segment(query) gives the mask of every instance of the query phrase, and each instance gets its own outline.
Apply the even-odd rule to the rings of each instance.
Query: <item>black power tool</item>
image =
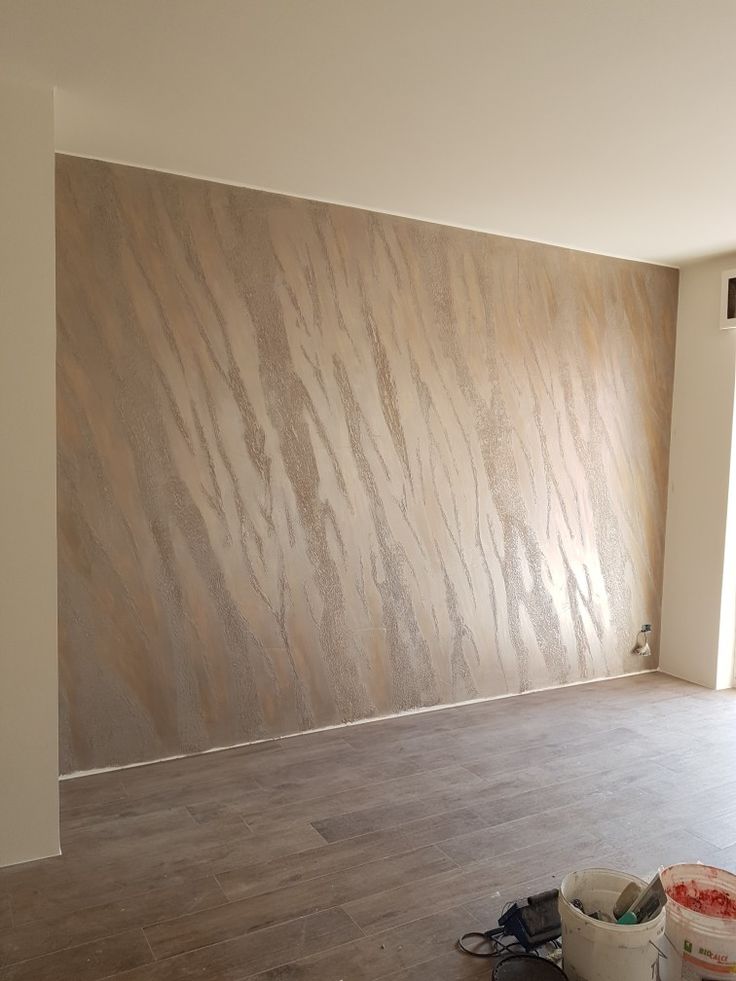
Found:
[[[463,935],[458,942],[460,949],[475,956],[494,957],[511,952],[511,948],[517,945],[527,952],[533,951],[544,944],[559,939],[561,932],[561,926],[558,908],[558,890],[554,889],[515,901],[508,906],[499,918],[498,927],[485,932],[473,932]]]
[[[561,925],[558,907],[558,889],[552,889],[513,903],[503,913],[499,919],[499,927],[506,936],[513,936],[522,947],[528,951],[560,937],[561,933]]]

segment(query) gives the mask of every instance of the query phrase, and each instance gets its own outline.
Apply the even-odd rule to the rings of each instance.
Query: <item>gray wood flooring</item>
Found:
[[[256,746],[62,782],[63,856],[0,871],[0,981],[188,981],[460,981],[488,975],[488,965],[456,953],[453,943],[460,932],[492,926],[506,900],[557,884],[566,871],[595,864],[647,875],[660,864],[697,859],[736,870],[736,691],[712,692],[657,674],[649,674],[307,735]]]

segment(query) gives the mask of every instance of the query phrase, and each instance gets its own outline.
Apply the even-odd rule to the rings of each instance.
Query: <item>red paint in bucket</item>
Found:
[[[713,888],[703,888],[693,881],[674,884],[667,889],[667,895],[680,906],[706,916],[728,919],[736,919],[736,898],[721,889]]]

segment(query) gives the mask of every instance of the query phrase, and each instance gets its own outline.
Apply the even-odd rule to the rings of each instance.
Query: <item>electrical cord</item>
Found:
[[[507,936],[502,929],[497,928],[489,931],[471,931],[461,936],[457,942],[458,948],[463,952],[472,956],[487,958],[499,957],[511,954],[529,953],[539,957],[538,951],[527,951],[517,940],[509,938],[504,940]],[[466,945],[471,938],[478,938],[479,942],[488,945],[489,950],[478,950]]]

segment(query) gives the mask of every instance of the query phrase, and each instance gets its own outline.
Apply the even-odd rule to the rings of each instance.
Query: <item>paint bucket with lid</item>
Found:
[[[602,869],[589,869],[571,873],[562,881],[559,897],[559,906],[562,929],[563,967],[570,981],[651,981],[655,978],[664,939],[665,925],[665,909],[661,910],[652,920],[640,924],[624,926],[593,919],[572,904],[578,900],[586,910],[597,910],[612,916],[615,903],[625,887],[634,881],[642,890],[648,884],[634,876],[617,871]]]
[[[661,981],[709,981],[736,976],[736,907],[736,876],[724,870],[700,864],[680,864],[661,870],[660,877],[668,897],[666,907],[666,940],[661,968]]]

